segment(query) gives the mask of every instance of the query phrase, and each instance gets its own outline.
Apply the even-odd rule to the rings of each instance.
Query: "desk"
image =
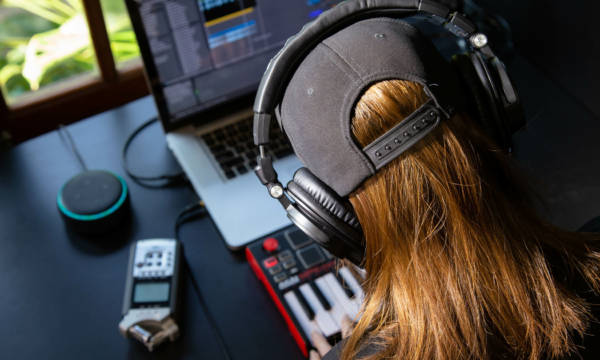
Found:
[[[129,233],[106,247],[68,235],[56,208],[55,197],[60,186],[70,177],[80,171],[77,161],[61,141],[57,133],[53,132],[24,143],[0,155],[0,339],[2,355],[12,360],[23,359],[219,359],[223,357],[190,283],[189,276],[184,277],[182,336],[176,343],[165,345],[151,355],[139,344],[122,338],[117,331],[121,308],[129,244],[136,239],[173,236],[172,230],[177,213],[194,199],[194,193],[186,187],[155,190],[140,187],[129,179],[133,217]],[[516,136],[517,162],[530,174],[546,181],[546,186],[537,188],[548,204],[544,214],[551,222],[573,230],[600,212],[600,166],[600,144],[597,140],[600,121],[521,58],[516,57],[509,64],[525,103],[530,125]],[[240,254],[228,251],[209,217],[183,226],[180,233],[186,257],[213,316],[234,359],[302,359],[301,355],[270,299]],[[145,98],[70,126],[70,130],[88,167],[109,170],[121,174],[120,152],[126,137],[141,123],[157,113],[151,99]],[[131,165],[137,173],[156,174],[177,170],[177,166],[167,149],[160,127],[154,126],[133,142],[130,154]]]
[[[133,218],[128,233],[121,239],[104,239],[108,246],[98,246],[102,241],[89,241],[67,233],[56,207],[56,194],[61,185],[80,170],[78,163],[55,131],[24,143],[0,155],[0,314],[0,352],[9,359],[220,359],[224,359],[187,274],[183,277],[182,337],[172,344],[166,344],[150,355],[139,343],[121,338],[117,326],[120,319],[129,246],[136,239],[163,237],[172,238],[175,219],[179,211],[195,199],[193,191],[186,187],[155,190],[141,187],[129,180]],[[200,288],[234,359],[303,359],[302,355],[289,335],[285,323],[240,253],[232,253],[226,248],[210,218],[183,225],[180,232],[186,258],[194,272]],[[69,129],[88,167],[92,169],[106,169],[122,175],[120,152],[126,137],[140,124],[155,114],[155,107],[148,97],[73,125]],[[132,143],[129,160],[136,173],[155,174],[178,171],[178,166],[167,149],[160,126],[156,123]]]

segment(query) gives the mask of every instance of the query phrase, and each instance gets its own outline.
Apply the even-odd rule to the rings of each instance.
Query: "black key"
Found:
[[[229,171],[233,171],[232,167],[226,166],[221,164],[221,168],[224,173],[228,172]]]
[[[247,148],[243,145],[235,145],[234,147],[238,153],[243,153],[246,149]]]
[[[244,155],[248,160],[252,160],[256,159],[257,155],[258,155],[256,150],[255,149],[251,149],[251,150],[246,151]]]
[[[304,297],[300,291],[296,287],[293,291],[297,298],[301,306],[309,319],[312,320],[315,318],[315,314],[311,307],[309,305]]]
[[[240,164],[244,162],[243,158],[242,158],[238,156],[238,157],[231,158],[220,162],[221,165],[224,166],[232,167]]]
[[[210,133],[202,136],[202,138],[206,145],[210,147],[215,144],[215,141],[211,134]]]
[[[248,172],[248,168],[245,165],[241,164],[243,165],[239,165],[236,167],[236,171],[237,170],[239,174],[246,174],[244,173]]]
[[[330,310],[332,306],[322,293],[318,286],[312,281],[309,282],[309,283],[316,296],[322,305],[326,310]]]
[[[230,132],[228,133],[237,132],[237,130],[235,124],[232,124],[228,125],[224,128],[225,132]]]
[[[352,289],[346,283],[341,276],[336,270],[334,273],[334,274],[340,284],[346,293],[346,294],[349,298],[353,298],[355,295]]]
[[[214,154],[215,159],[219,162],[222,162],[227,160],[233,157],[234,155],[231,151],[227,150],[225,150]]]
[[[230,170],[226,171],[225,170],[225,175],[227,178],[228,179],[234,178],[236,176],[234,172]]]
[[[232,137],[237,136],[238,132],[237,128],[231,127],[233,126],[229,126],[224,129],[224,133],[226,137]]]
[[[242,122],[238,124],[238,130],[242,133],[248,133],[250,132],[250,128],[247,123]]]
[[[210,148],[213,153],[216,153],[221,152],[226,150],[224,149],[226,149],[224,145],[220,143],[213,144],[215,145],[210,146]]]

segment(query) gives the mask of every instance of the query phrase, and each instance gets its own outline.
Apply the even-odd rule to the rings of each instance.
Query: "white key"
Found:
[[[366,278],[366,270],[357,266],[354,266],[354,270],[360,275],[363,280],[367,279]]]
[[[315,280],[315,285],[320,289],[324,296],[331,305],[331,309],[329,311],[330,316],[333,318],[337,325],[341,328],[341,324],[343,316],[347,314],[347,312],[341,301],[338,300],[329,286],[326,281],[325,276],[321,276],[321,277]]]
[[[293,313],[294,316],[300,325],[306,337],[310,340],[310,335],[313,331],[320,332],[320,330],[317,324],[314,320],[310,320],[304,311],[297,298],[293,291],[289,291],[284,294],[284,298]]]
[[[302,294],[315,314],[315,320],[321,330],[321,333],[326,337],[333,335],[341,331],[341,329],[338,325],[324,308],[311,288],[309,284],[302,284],[299,288]]]
[[[355,294],[356,299],[359,300],[360,304],[362,304],[364,297],[364,293],[361,286],[360,285],[354,276],[348,268],[344,266],[345,267],[339,268],[339,272],[342,277]]]
[[[329,288],[337,300],[336,302],[342,305],[350,319],[356,321],[360,308],[360,306],[355,299],[350,299],[346,294],[342,286],[337,279],[332,273],[329,273],[323,277]]]

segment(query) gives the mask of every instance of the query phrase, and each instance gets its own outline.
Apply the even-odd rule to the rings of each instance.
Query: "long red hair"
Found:
[[[343,349],[342,359],[356,359],[367,344],[376,344],[377,352],[369,359],[438,360],[512,358],[530,359],[557,358],[574,350],[573,335],[583,334],[591,317],[589,305],[572,290],[571,282],[581,278],[594,290],[598,291],[600,256],[592,247],[592,236],[564,231],[543,222],[535,215],[525,189],[507,159],[465,114],[459,114],[446,121],[419,143],[381,170],[349,196],[364,231],[366,242],[366,298],[361,317]],[[413,82],[392,80],[374,84],[358,102],[352,124],[353,133],[358,142],[364,146],[406,117],[427,100],[421,86]]]

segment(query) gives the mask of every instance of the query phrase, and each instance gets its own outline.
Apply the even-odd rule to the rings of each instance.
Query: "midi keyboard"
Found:
[[[297,228],[292,226],[273,235],[250,244],[246,249],[246,257],[258,279],[262,282],[286,322],[291,334],[305,356],[308,356],[308,350],[313,347],[310,341],[310,334],[314,331],[322,333],[332,345],[341,338],[341,320],[344,315],[356,321],[358,317],[364,294],[360,284],[363,280],[362,274],[354,268],[343,266],[339,267],[335,258]]]

